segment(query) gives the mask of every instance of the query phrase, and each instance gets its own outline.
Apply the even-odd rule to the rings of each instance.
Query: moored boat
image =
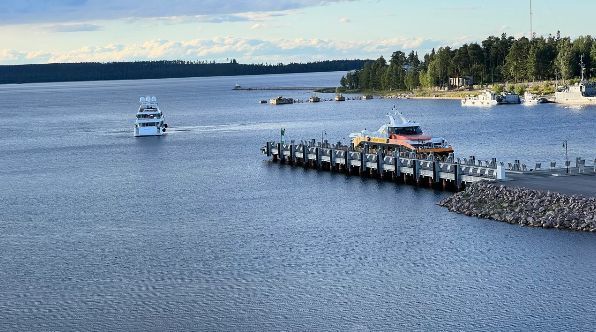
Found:
[[[344,97],[341,93],[337,93],[335,96],[334,100],[337,101],[344,101],[346,100],[345,95]]]
[[[313,96],[309,97],[309,100],[308,101],[312,103],[320,102],[321,101],[320,97],[316,96],[317,95],[312,95]]]
[[[498,96],[496,93],[487,90],[476,96],[470,96],[465,98],[461,100],[461,106],[493,106],[498,105]]]
[[[511,92],[504,92],[499,94],[491,91],[486,90],[479,95],[475,96],[470,96],[465,98],[461,100],[461,106],[491,106],[509,104],[520,104],[521,102],[519,95]]]
[[[520,96],[518,94],[510,92],[504,92],[499,95],[498,96],[497,100],[499,105],[506,104],[520,104],[521,102]]]
[[[352,141],[353,147],[361,147],[365,144],[372,147],[376,146],[395,151],[404,152],[414,152],[420,156],[431,155],[429,154],[444,156],[454,152],[453,148],[443,138],[439,137],[434,138],[424,133],[418,123],[406,120],[400,112],[394,115],[387,115],[390,122],[383,124],[376,132],[363,131],[350,134]]]
[[[269,100],[270,104],[276,105],[289,104],[293,104],[294,102],[293,98],[285,98],[281,96]]]
[[[596,82],[590,82],[585,79],[585,71],[586,69],[583,60],[583,54],[580,58],[581,74],[581,78],[580,82],[574,85],[563,87],[559,89],[555,92],[555,102],[572,105],[596,105]]]
[[[533,106],[539,104],[548,102],[547,101],[547,99],[543,97],[535,95],[531,93],[526,91],[524,94],[523,101],[523,105],[528,106]]]

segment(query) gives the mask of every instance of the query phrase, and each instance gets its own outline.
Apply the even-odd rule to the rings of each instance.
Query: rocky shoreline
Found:
[[[438,205],[445,207],[450,211],[471,216],[495,220],[525,226],[564,229],[580,231],[596,232],[596,198],[591,198],[580,196],[572,196],[551,192],[545,192],[523,188],[509,187],[484,181],[470,185],[463,191],[455,194],[441,201]]]

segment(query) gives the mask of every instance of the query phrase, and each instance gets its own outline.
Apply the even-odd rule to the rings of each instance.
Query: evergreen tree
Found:
[[[522,37],[514,42],[510,48],[505,60],[505,64],[503,67],[503,73],[506,78],[512,79],[516,82],[527,79],[527,70],[528,66],[527,61],[527,56],[529,52],[530,48],[530,42],[526,37]]]
[[[579,64],[580,62],[580,57],[583,56],[583,62],[585,66],[587,73],[592,68],[591,53],[592,46],[594,43],[593,38],[590,35],[586,36],[580,36],[573,41],[573,45],[574,71],[573,76],[581,76],[581,68]]]
[[[467,47],[468,52],[468,56],[470,65],[470,71],[468,75],[473,77],[474,82],[484,83],[485,79],[485,64],[484,53],[481,46],[476,43],[472,43]]]
[[[557,52],[558,52],[556,59],[556,65],[557,71],[560,75],[563,80],[570,79],[572,76],[574,71],[572,43],[568,37],[559,39]]]
[[[470,62],[468,50],[468,45],[464,43],[464,45],[457,49],[454,53],[452,60],[452,64],[453,72],[454,76],[463,76],[470,75],[471,70],[470,69]]]

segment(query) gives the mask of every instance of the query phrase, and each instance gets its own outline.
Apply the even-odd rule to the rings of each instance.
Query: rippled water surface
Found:
[[[561,141],[568,138],[571,157],[595,158],[596,108],[571,109],[549,104],[535,107],[505,106],[488,109],[461,108],[458,101],[386,100],[331,102],[279,106],[261,105],[256,102],[280,94],[305,100],[310,93],[297,91],[232,91],[235,82],[245,86],[335,85],[342,73],[267,76],[12,85],[0,86],[0,132],[0,330],[229,330],[233,331],[294,330],[386,331],[390,330],[592,330],[596,324],[596,237],[592,234],[526,228],[452,214],[434,204],[447,194],[427,189],[272,164],[258,150],[267,139],[278,139],[280,127],[286,128],[287,139],[325,138],[344,141],[351,131],[377,128],[393,105],[433,134],[443,136],[454,145],[459,155],[532,163],[565,159]],[[132,125],[139,95],[157,95],[171,129],[166,137],[132,138]]]

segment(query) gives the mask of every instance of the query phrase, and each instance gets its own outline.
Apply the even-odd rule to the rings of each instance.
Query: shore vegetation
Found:
[[[491,36],[479,43],[465,44],[457,48],[446,46],[435,49],[421,57],[414,50],[407,54],[402,51],[395,51],[387,61],[382,55],[377,60],[365,62],[363,69],[348,72],[340,81],[341,87],[347,91],[375,91],[381,94],[395,94],[401,92],[411,92],[415,94],[434,95],[439,94],[460,95],[460,92],[443,92],[450,90],[470,90],[488,88],[503,91],[514,91],[523,93],[526,89],[543,94],[553,93],[557,84],[568,84],[577,82],[581,74],[580,60],[584,63],[586,70],[586,77],[595,76],[594,69],[596,65],[596,41],[589,35],[574,38],[562,37],[559,32],[554,35],[536,37],[529,39],[525,37],[516,38],[503,34],[499,37]],[[472,80],[473,84],[466,86],[450,86],[449,78],[466,78]]]

